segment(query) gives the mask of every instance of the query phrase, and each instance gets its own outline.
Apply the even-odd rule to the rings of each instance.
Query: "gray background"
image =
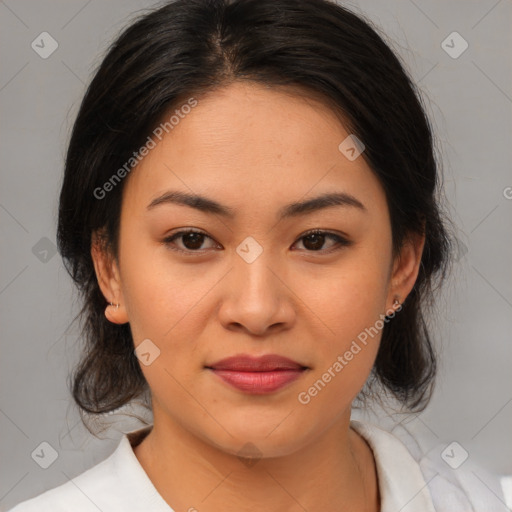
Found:
[[[156,3],[151,1],[49,0],[0,0],[1,75],[0,84],[1,135],[0,140],[1,164],[0,214],[2,262],[0,272],[1,346],[0,453],[1,466],[0,505],[4,511],[18,502],[64,482],[106,457],[116,447],[123,425],[108,430],[105,441],[93,438],[81,425],[66,385],[68,372],[77,355],[77,328],[68,326],[77,308],[76,297],[58,254],[54,254],[57,202],[66,144],[85,86],[108,44],[136,11]],[[511,124],[512,89],[511,85],[512,7],[510,0],[408,1],[370,0],[345,4],[368,17],[390,37],[422,91],[437,135],[445,173],[445,188],[451,216],[458,227],[459,250],[458,265],[439,302],[439,316],[434,325],[443,355],[438,383],[432,403],[424,413],[411,417],[409,423],[441,443],[459,442],[473,459],[497,474],[512,474],[512,383],[510,364],[512,357],[512,254],[511,229],[512,221]],[[60,46],[48,59],[42,59],[30,45],[43,30],[50,33]],[[58,458],[47,470],[40,468],[30,455],[45,440],[58,452]],[[455,30],[470,44],[458,58],[451,58],[440,45]],[[459,41],[448,44],[461,49]]]

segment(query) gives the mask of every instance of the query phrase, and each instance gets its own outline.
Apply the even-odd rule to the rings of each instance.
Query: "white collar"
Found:
[[[350,426],[365,439],[372,450],[375,458],[381,502],[380,512],[435,512],[431,496],[419,465],[401,441],[391,434],[371,424],[358,421],[351,420]]]

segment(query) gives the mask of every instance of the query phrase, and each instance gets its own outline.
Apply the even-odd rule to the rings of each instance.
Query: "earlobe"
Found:
[[[120,303],[115,303],[110,302],[108,306],[105,309],[105,317],[112,323],[119,324],[123,324],[128,321],[126,315],[125,309],[121,307]]]
[[[410,233],[406,237],[398,255],[395,260],[391,278],[391,286],[389,292],[388,301],[395,301],[398,296],[400,302],[404,302],[414,286],[419,272],[425,241],[425,234]]]
[[[126,311],[123,305],[124,304],[122,291],[120,274],[116,260],[108,248],[104,231],[99,232],[93,232],[91,243],[91,254],[99,287],[105,299],[108,304],[105,309],[105,316],[111,322],[117,324],[123,324],[128,322]]]

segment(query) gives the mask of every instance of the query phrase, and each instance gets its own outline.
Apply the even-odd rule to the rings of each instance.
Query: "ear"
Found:
[[[114,304],[114,306],[108,305],[105,310],[105,316],[111,322],[117,324],[123,324],[128,322],[123,294],[122,291],[120,274],[117,261],[108,247],[106,235],[103,229],[92,233],[91,248],[91,255],[93,262],[98,283],[102,293],[108,303]]]
[[[425,235],[417,233],[408,233],[405,237],[399,253],[395,258],[393,263],[387,300],[388,309],[391,309],[396,298],[402,304],[413,288],[419,272],[425,241]]]

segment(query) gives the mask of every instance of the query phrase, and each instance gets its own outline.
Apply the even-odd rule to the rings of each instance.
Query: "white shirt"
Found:
[[[477,471],[464,468],[466,464],[454,469],[441,458],[442,447],[423,454],[414,438],[410,436],[400,440],[394,435],[371,424],[352,420],[351,425],[367,442],[372,449],[376,463],[382,512],[506,512],[505,501],[500,489],[493,485],[488,474],[474,465]],[[114,453],[98,464],[69,481],[36,497],[15,506],[10,512],[99,512],[174,512],[157,491],[135,455],[132,447],[139,443],[153,427],[149,426],[124,435]]]

